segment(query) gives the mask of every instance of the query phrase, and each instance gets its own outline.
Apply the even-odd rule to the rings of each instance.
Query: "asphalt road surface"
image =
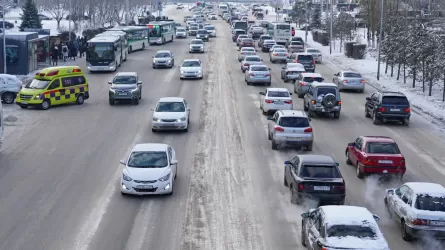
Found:
[[[138,107],[130,104],[108,106],[108,82],[113,74],[88,74],[92,97],[80,106],[72,105],[53,108],[47,111],[35,110],[20,110],[10,106],[5,108],[7,112],[17,109],[18,124],[9,123],[5,144],[0,156],[0,249],[53,250],[69,249],[82,250],[163,249],[167,250],[218,249],[303,249],[300,241],[301,215],[311,204],[291,205],[289,192],[283,185],[283,162],[302,152],[291,150],[272,151],[266,132],[267,119],[259,110],[259,92],[265,88],[246,85],[236,57],[236,46],[231,42],[229,25],[222,20],[212,21],[216,25],[218,37],[206,43],[206,54],[188,54],[188,39],[159,46],[152,46],[143,51],[132,53],[119,71],[137,71],[143,81],[143,98]],[[398,183],[380,183],[373,179],[361,180],[356,177],[354,169],[345,164],[344,152],[346,145],[360,135],[386,135],[396,139],[407,160],[408,169],[404,181],[430,181],[444,184],[445,141],[442,132],[414,113],[409,127],[398,125],[373,125],[370,119],[364,117],[364,98],[372,93],[374,89],[368,88],[364,94],[342,93],[343,108],[340,119],[314,118],[312,123],[316,137],[313,153],[331,155],[341,164],[340,168],[347,184],[347,204],[365,206],[381,217],[380,225],[392,249],[438,249],[437,241],[407,243],[402,240],[398,226],[389,219],[383,204],[383,190]],[[175,148],[179,162],[175,194],[171,197],[124,197],[120,195],[119,184],[122,168],[118,163],[134,144],[143,142],[167,143]],[[191,126],[188,133],[152,133],[150,127],[151,111],[158,99],[167,96],[180,96],[185,98],[191,107]],[[179,63],[187,58],[199,58],[203,61],[205,75],[203,80],[179,81]],[[177,64],[174,69],[151,69],[151,56],[159,49],[172,50]],[[265,53],[261,55],[272,70],[273,79],[272,86],[292,88],[292,84],[280,80],[280,64],[270,64]],[[339,70],[333,65],[326,62],[316,68],[328,80]],[[176,16],[180,23],[187,10],[173,10],[167,16]],[[302,109],[302,100],[294,97],[295,109]]]

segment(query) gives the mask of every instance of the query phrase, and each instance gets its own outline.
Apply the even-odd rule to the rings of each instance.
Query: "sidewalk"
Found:
[[[405,85],[403,82],[403,68],[401,72],[400,80],[396,80],[397,76],[397,67],[394,67],[394,76],[390,77],[390,68],[387,75],[385,72],[386,63],[381,63],[380,70],[380,80],[377,80],[377,59],[368,54],[364,60],[356,60],[346,57],[340,50],[339,41],[332,50],[332,54],[329,53],[330,48],[313,41],[310,31],[307,38],[307,44],[311,47],[319,49],[323,55],[323,60],[324,64],[329,64],[342,70],[348,70],[360,72],[367,80],[369,85],[379,90],[394,91],[398,91],[403,93],[407,96],[414,111],[435,124],[443,126],[445,123],[445,102],[442,101],[444,85],[442,80],[433,85],[432,96],[428,96],[428,83],[425,83],[425,94],[422,90],[422,81],[416,81],[416,88],[412,88],[412,79],[407,76]],[[265,20],[275,21],[276,14],[270,11]],[[305,31],[296,29],[295,36],[305,38]]]

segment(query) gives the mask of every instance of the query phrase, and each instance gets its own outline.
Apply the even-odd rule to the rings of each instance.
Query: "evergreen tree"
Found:
[[[40,29],[42,28],[42,24],[38,14],[38,11],[34,1],[32,0],[26,0],[25,4],[22,7],[22,13],[21,18],[22,22],[19,29],[23,31],[26,28],[35,28]]]
[[[311,27],[315,28],[316,29],[320,29],[321,27],[321,12],[319,8],[315,8],[313,14],[312,13]]]

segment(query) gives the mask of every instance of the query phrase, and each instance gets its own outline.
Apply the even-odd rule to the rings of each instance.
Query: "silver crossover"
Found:
[[[174,57],[170,51],[166,50],[159,50],[161,51],[157,51],[155,55],[153,57],[153,64],[152,66],[154,69],[163,67],[172,68],[174,65]]]
[[[139,101],[142,97],[142,82],[140,81],[136,72],[118,72],[114,77],[112,81],[109,81],[110,86],[109,93],[109,104],[114,105],[116,101],[132,101],[135,105],[139,104]]]

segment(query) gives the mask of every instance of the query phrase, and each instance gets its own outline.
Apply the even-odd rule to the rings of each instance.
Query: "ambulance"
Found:
[[[16,99],[16,104],[22,108],[33,107],[37,107],[41,109],[46,110],[53,106],[71,103],[75,103],[79,105],[83,104],[85,100],[89,99],[89,89],[88,82],[83,72],[79,66],[61,66],[57,67],[51,67],[43,69],[36,73],[33,80],[21,89]]]

